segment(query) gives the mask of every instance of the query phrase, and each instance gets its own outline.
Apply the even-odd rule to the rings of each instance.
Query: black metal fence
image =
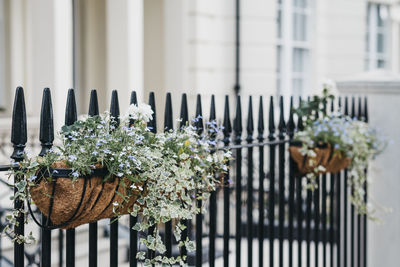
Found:
[[[204,264],[211,266],[319,266],[342,267],[367,266],[367,218],[357,214],[349,199],[350,189],[347,184],[348,170],[333,174],[322,175],[317,179],[318,187],[315,191],[305,190],[306,177],[295,177],[294,163],[289,157],[288,146],[296,131],[303,128],[302,118],[295,119],[292,111],[293,97],[287,107],[289,118],[285,118],[283,97],[279,98],[279,107],[275,108],[273,96],[269,99],[268,130],[265,130],[264,117],[264,98],[259,98],[257,126],[254,122],[252,96],[249,97],[246,128],[244,133],[240,95],[236,100],[236,111],[233,121],[231,117],[228,96],[226,96],[223,117],[224,137],[221,141],[234,152],[234,157],[230,170],[224,179],[225,183],[217,191],[212,193],[208,205],[208,212],[203,215],[199,214],[189,222],[184,222],[189,226],[183,234],[195,239],[197,249],[195,253],[188,255],[189,264],[197,266]],[[50,266],[52,262],[52,251],[58,251],[58,262],[61,267],[65,263],[67,267],[75,266],[75,229],[66,230],[66,258],[63,260],[63,246],[64,230],[59,230],[58,249],[52,248],[50,230],[42,229],[40,240],[40,266]],[[22,161],[27,140],[26,115],[23,88],[17,88],[12,119],[12,134],[11,141],[15,149],[11,157],[16,161]],[[88,266],[118,266],[118,257],[122,257],[118,249],[119,221],[110,222],[109,232],[110,256],[108,264],[98,262],[98,223],[89,224],[88,251]],[[45,153],[53,146],[54,136],[52,108],[50,89],[44,88],[40,121],[40,140],[42,148],[41,154]],[[344,114],[368,121],[367,101],[352,97],[350,106],[348,96],[329,106],[332,112],[343,107]],[[14,243],[14,259],[5,258],[0,247],[0,265],[8,263],[20,267],[32,262],[24,248],[24,244]],[[131,229],[138,218],[129,216],[129,247],[127,259],[130,267],[139,266],[135,256],[139,248],[138,243],[139,233]],[[78,119],[74,91],[70,89],[68,93],[65,116],[65,124],[69,125]],[[168,256],[188,253],[177,249],[172,236],[172,225],[169,221],[163,228]],[[173,119],[171,95],[169,92],[166,97],[164,125],[165,129],[173,129]],[[95,115],[99,113],[97,95],[94,89],[91,93],[88,115]],[[189,120],[186,94],[183,93],[180,113],[181,125]],[[155,113],[154,119],[148,123],[152,131],[157,132],[155,94],[150,92],[149,102]],[[110,111],[113,116],[119,116],[119,107],[117,91],[113,91]],[[209,120],[217,119],[215,99],[212,95]],[[201,95],[197,95],[196,116],[202,115]],[[24,219],[21,215],[16,231],[20,234],[24,233]],[[130,103],[137,103],[136,93],[132,92]],[[279,120],[276,128],[274,111],[279,111]],[[0,171],[7,171],[11,166],[0,166]],[[23,207],[24,203],[16,201],[15,208]],[[196,123],[202,130],[204,118]],[[6,209],[1,209],[0,217],[4,216]],[[0,220],[1,227],[4,228],[6,221]],[[198,205],[202,205],[200,199]]]

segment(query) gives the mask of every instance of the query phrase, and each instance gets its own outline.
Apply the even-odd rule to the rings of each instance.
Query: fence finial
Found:
[[[362,120],[364,119],[364,115],[362,109],[362,100],[360,96],[358,99],[358,120]]]
[[[237,144],[241,142],[242,128],[242,119],[241,102],[241,98],[239,94],[236,98],[237,99],[236,104],[236,112],[233,124],[233,128],[235,137],[235,143]]]
[[[344,100],[344,115],[347,116],[349,115],[349,108],[348,101],[348,97],[346,96]]]
[[[136,91],[132,91],[131,93],[130,100],[130,104],[132,104],[137,105],[138,103],[137,99],[137,95]]]
[[[167,131],[173,129],[173,118],[171,93],[168,92],[166,96],[165,112],[164,121],[164,131]]]
[[[351,105],[351,116],[352,118],[356,118],[357,114],[356,116],[356,109],[355,98],[353,95]]]
[[[302,116],[298,116],[297,130],[298,129],[300,131],[304,130],[304,127],[303,120]],[[302,105],[302,100],[300,96],[299,98],[299,102],[298,107],[300,108]]]
[[[39,154],[41,156],[45,156],[51,148],[53,144],[54,138],[54,131],[53,114],[51,97],[51,93],[49,88],[44,88],[42,102],[40,120],[40,130],[39,139],[41,143],[42,148]]]
[[[286,126],[284,116],[283,96],[281,96],[280,99],[280,118],[278,127],[279,131],[279,138],[283,139],[286,131]]]
[[[215,101],[215,96],[213,95],[212,94],[211,99],[210,112],[210,116],[209,120],[211,121],[215,121],[216,119]]]
[[[180,120],[181,118],[180,125],[181,128],[185,126],[188,122],[188,112],[187,101],[187,97],[186,93],[183,93],[182,96],[181,103]]]
[[[149,128],[151,132],[156,133],[157,131],[156,114],[156,110],[155,97],[154,92],[150,92],[149,97],[149,104],[151,108],[153,111],[153,118],[147,123],[147,127]]]
[[[224,130],[223,128],[224,138],[224,142],[229,143],[229,137],[232,131],[232,128],[230,120],[229,101],[229,97],[227,94],[225,97],[225,102],[224,115],[223,124]]]
[[[97,91],[94,89],[92,89],[90,94],[90,98],[89,107],[88,115],[91,116],[99,115],[98,99],[97,95]]]
[[[368,109],[368,101],[366,96],[364,99],[364,114],[365,122],[368,122],[369,118]]]
[[[118,98],[118,94],[117,90],[113,90],[112,93],[111,103],[110,108],[110,115],[115,119],[116,125],[119,125],[120,119],[119,120],[120,114],[119,103]]]
[[[274,107],[273,96],[270,97],[269,115],[269,134],[268,136],[269,140],[274,140],[275,136],[274,137],[275,129],[275,124],[274,111]]]
[[[252,136],[254,131],[253,113],[252,102],[252,96],[249,96],[248,114],[247,125],[247,135],[248,133],[247,139],[246,137],[247,142],[252,142],[253,138]]]
[[[204,128],[203,123],[202,111],[201,96],[200,94],[197,95],[196,108],[196,112],[195,116],[196,116],[195,123],[196,129],[197,127],[197,131],[200,135],[202,133]]]
[[[259,105],[258,122],[258,137],[257,137],[260,142],[264,139],[264,135],[263,137],[265,127],[264,126],[264,119],[263,102],[263,98],[264,97],[260,96],[259,101]]]
[[[77,119],[77,112],[75,96],[74,89],[69,89],[68,91],[66,108],[65,117],[65,125],[72,125]]]
[[[287,125],[287,132],[290,139],[292,139],[294,135],[295,127],[294,119],[293,108],[293,95],[290,99],[290,104],[289,119]]]
[[[24,92],[22,87],[17,87],[15,95],[13,111],[12,119],[11,140],[13,144],[14,150],[11,156],[12,159],[17,160],[22,160],[24,156],[24,151],[25,145],[27,141],[27,130],[26,113],[24,96]]]

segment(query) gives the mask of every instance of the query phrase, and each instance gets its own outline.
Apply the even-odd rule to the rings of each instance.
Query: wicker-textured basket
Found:
[[[42,227],[68,229],[84,224],[97,221],[104,218],[111,218],[115,215],[114,210],[119,214],[128,214],[136,201],[143,192],[136,189],[130,189],[131,182],[125,178],[114,178],[104,181],[104,175],[101,175],[101,170],[92,176],[80,177],[73,181],[69,176],[61,177],[52,177],[51,182],[47,179],[40,179],[36,186],[30,188],[30,195],[35,204],[40,210],[52,222],[45,227],[42,221]],[[56,162],[51,168],[61,170],[68,170],[68,166],[63,162]],[[125,202],[121,195],[130,197]],[[117,207],[113,203],[121,203]],[[125,186],[120,185],[124,183]]]
[[[314,172],[314,169],[318,166],[323,166],[325,169],[325,171],[319,171],[318,174],[327,173],[336,173],[348,167],[351,162],[351,158],[345,157],[342,153],[335,150],[329,145],[324,145],[313,148],[314,153],[315,152],[316,156],[312,158],[314,163],[315,164],[310,164],[310,156],[304,155],[300,152],[301,144],[295,143],[291,144],[289,148],[291,156],[297,165],[297,169],[298,173],[303,174]]]

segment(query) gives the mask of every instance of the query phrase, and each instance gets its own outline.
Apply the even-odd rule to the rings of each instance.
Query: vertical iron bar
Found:
[[[42,149],[38,156],[43,156],[48,153],[51,148],[53,144],[54,138],[54,132],[53,115],[51,97],[50,88],[45,88],[43,92],[41,111],[40,120],[40,131],[39,138],[41,143]],[[42,266],[51,266],[51,230],[43,228],[41,230],[41,262]],[[46,221],[48,220],[42,213],[42,224],[47,225]]]
[[[26,113],[24,96],[24,92],[22,87],[18,87],[16,90],[14,102],[12,118],[11,140],[14,149],[11,157],[14,161],[18,162],[24,160],[24,151],[25,145],[27,141],[27,130]],[[24,244],[14,241],[14,267],[24,267]],[[15,233],[17,235],[24,235],[24,213],[19,212],[17,219],[17,223],[14,227]],[[14,205],[14,210],[24,210],[24,205],[23,201],[19,200],[15,200]],[[14,184],[16,185],[24,177],[18,176],[14,176]],[[14,188],[14,193],[18,192],[17,191],[17,187]]]
[[[74,267],[75,265],[75,229],[67,229],[66,232],[66,266],[69,267]],[[76,107],[75,94],[73,89],[69,89],[67,99],[66,109],[65,116],[65,125],[72,125],[77,119],[77,111]]]
[[[343,244],[343,267],[347,267],[348,261],[348,256],[347,258],[348,252],[348,234],[347,236],[348,230],[348,179],[347,181],[348,174],[348,170],[346,169],[345,168],[344,172],[343,195],[344,193],[343,206],[343,213],[344,217],[343,222],[343,235],[344,239]],[[348,112],[348,97],[345,97],[344,102],[344,114],[346,117],[349,113]]]
[[[322,241],[323,257],[322,266],[328,266],[326,265],[327,259],[327,250],[326,246],[327,240],[327,175],[325,174],[323,175],[322,176],[322,185],[321,183],[322,189],[321,187],[322,193],[322,221]]]
[[[361,215],[357,212],[356,211],[357,215],[357,266],[360,267],[361,267]],[[362,107],[362,101],[360,96],[358,99],[358,120],[363,120]]]
[[[224,219],[223,223],[224,227],[223,238],[223,261],[224,267],[229,267],[229,247],[230,229],[229,200],[230,188],[230,184],[229,171],[225,176],[224,181],[224,189],[223,194],[224,202],[223,200],[224,212]],[[224,129],[223,128],[224,139],[223,141],[225,146],[228,146],[230,142],[230,137],[232,130],[230,119],[229,104],[229,98],[227,95],[225,98],[225,108],[223,125]]]
[[[334,236],[335,226],[334,207],[335,197],[334,190],[335,192],[335,180],[337,176],[337,174],[331,174],[330,177],[330,194],[329,198],[330,202],[330,207],[329,224],[330,228],[329,230],[330,250],[330,266],[334,267],[334,252],[335,240]]]
[[[355,247],[355,239],[354,218],[355,212],[353,203],[351,203],[350,218],[350,238],[351,242],[350,251],[351,262],[350,266],[353,267],[354,267],[355,261],[355,252],[356,254]],[[355,110],[355,99],[356,98],[352,97],[351,112],[351,117],[354,118],[355,118],[356,115]],[[351,189],[351,194],[353,194],[354,189],[352,184],[350,191]]]
[[[202,213],[198,213],[197,215],[196,213],[196,267],[201,267],[203,256],[202,258],[203,253],[202,246],[202,238],[203,232],[202,225],[203,215]],[[196,111],[195,126],[199,135],[201,135],[203,131],[204,127],[203,125],[202,110],[201,97],[199,93],[197,96],[196,109]],[[200,197],[197,201],[197,206],[200,210],[202,206],[201,194],[199,194],[199,198]]]
[[[279,145],[279,178],[278,176],[279,182],[279,229],[278,227],[279,233],[279,267],[283,267],[284,261],[283,257],[284,257],[283,245],[284,239],[284,231],[285,209],[285,144],[283,141],[285,137],[286,128],[284,116],[283,99],[282,95],[280,98],[280,118],[278,127],[279,133],[278,137],[280,141],[282,141]]]
[[[115,217],[110,219],[110,266],[117,267],[118,265],[118,219],[119,218]],[[110,109],[110,115],[114,118],[116,126],[119,124],[119,118],[120,112],[119,107],[118,94],[116,90],[112,90],[112,95]]]
[[[185,92],[184,94],[182,94],[181,104],[180,119],[180,128],[185,127],[188,123],[189,118],[188,117],[187,94],[186,96]],[[184,240],[184,241],[188,238],[189,224],[191,224],[190,220],[183,220],[182,222],[186,227],[182,232],[182,240]],[[182,246],[181,249],[181,256],[183,257],[187,257],[187,251],[185,246]]]
[[[236,265],[234,266],[241,267],[241,249],[242,227],[242,199],[241,201],[242,193],[242,148],[237,148],[236,151],[236,193],[235,191],[236,199],[236,234],[235,238],[236,246],[236,251],[235,255]],[[241,100],[240,96],[237,96],[236,109],[236,115],[234,121],[233,133],[234,133],[234,145],[240,145],[242,141],[241,137],[242,133],[242,123],[241,104]]]
[[[296,181],[295,188],[296,186],[297,204],[297,219],[298,245],[298,267],[302,267],[302,252],[303,230],[303,210],[302,203],[303,205],[302,198],[302,181],[303,177],[301,175],[298,177],[296,177]],[[301,116],[299,116],[298,119],[298,130],[300,131],[304,130],[304,128],[303,121]],[[302,101],[300,97],[299,99],[299,107],[301,107],[302,103]]]
[[[138,251],[138,231],[134,230],[133,229],[137,222],[137,217],[135,217],[131,215],[129,215],[129,236],[130,234],[129,241],[130,245],[129,246],[129,263],[130,267],[137,267],[137,262],[136,255]],[[131,94],[130,102],[131,106],[132,104],[136,105],[138,104],[137,99],[136,91],[132,91]]]
[[[89,224],[89,267],[97,267],[97,244],[98,226],[97,222],[94,222]],[[88,112],[89,116],[94,116],[99,115],[99,109],[98,104],[97,91],[96,90],[92,90],[90,95],[89,110]]]
[[[147,126],[149,130],[153,133],[157,133],[156,111],[155,95],[154,92],[150,92],[149,97],[149,104],[153,112],[153,117],[152,119],[148,121]],[[154,259],[155,255],[155,251],[153,250],[148,249],[147,253],[147,257],[150,259]],[[147,234],[153,234],[156,228],[156,225],[154,225],[148,228]]]
[[[269,235],[268,233],[269,239],[269,266],[274,266],[274,250],[275,228],[275,221],[274,223],[275,217],[275,151],[276,145],[270,143],[269,148],[269,180],[268,203],[268,225]],[[275,126],[274,109],[273,98],[271,95],[270,99],[269,116],[269,133],[268,138],[271,142],[276,139],[275,134]]]
[[[164,131],[168,131],[173,129],[173,121],[172,104],[171,93],[167,93],[166,98],[164,124]],[[165,223],[165,236],[166,254],[164,254],[168,257],[172,257],[172,222],[171,220]]]
[[[253,188],[253,147],[249,147],[247,156],[248,160],[247,173],[247,228],[248,250],[248,266],[253,266],[253,193],[254,195]],[[253,142],[253,136],[254,126],[253,119],[252,102],[252,98],[253,97],[249,96],[249,100],[247,128],[247,136],[246,140],[249,145]]]
[[[311,224],[312,204],[312,191],[308,189],[306,192],[306,230],[305,234],[306,238],[306,266],[309,267],[311,266]]]
[[[263,260],[264,251],[263,247],[264,239],[264,218],[265,214],[264,213],[264,146],[259,146],[259,181],[258,202],[258,206],[259,210],[258,211],[259,215],[258,228],[258,249],[259,263],[259,267],[262,267],[264,259]],[[258,124],[258,134],[257,139],[260,144],[264,141],[264,130],[263,99],[260,95],[259,105]]]
[[[314,218],[315,222],[314,226],[314,230],[315,236],[314,234],[315,254],[315,267],[319,267],[319,253],[320,229],[320,176],[317,176],[316,181],[317,187],[314,192]]]
[[[215,267],[215,245],[216,231],[217,221],[216,223],[217,213],[216,194],[218,189],[216,189],[216,191],[211,192],[210,199],[210,218],[209,239],[209,263],[210,267]],[[210,115],[210,123],[216,123],[215,99],[215,97],[213,94],[211,98]],[[215,137],[215,135],[212,135],[213,140]]]
[[[289,267],[293,267],[293,230],[294,208],[294,204],[295,186],[294,165],[295,163],[289,155],[289,199],[288,222],[288,254],[289,252],[288,261]],[[294,137],[295,129],[295,125],[293,115],[293,96],[290,99],[290,106],[289,119],[287,125],[287,133],[291,141]]]
[[[342,267],[341,258],[341,174],[339,171],[336,176],[336,226],[336,235],[337,263],[337,267]]]
[[[367,230],[368,224],[367,226],[368,219],[366,214],[364,214],[363,217],[363,267],[367,267],[367,241],[368,243],[367,234]],[[364,119],[368,124],[369,119],[368,112],[368,108],[367,97],[365,97],[364,100]],[[368,184],[367,179],[364,183],[364,189],[365,193],[364,197],[364,201],[367,206],[368,202]]]

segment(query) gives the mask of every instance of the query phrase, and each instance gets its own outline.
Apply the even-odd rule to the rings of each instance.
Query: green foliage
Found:
[[[319,172],[326,169],[322,166],[317,164],[314,159],[316,156],[314,148],[320,145],[328,145],[334,149],[334,153],[338,153],[343,157],[347,157],[352,159],[351,163],[348,170],[348,184],[353,189],[351,199],[360,214],[368,214],[372,219],[373,209],[368,209],[364,201],[365,195],[364,185],[367,181],[366,172],[370,160],[383,151],[385,147],[386,143],[380,139],[376,131],[365,122],[337,113],[327,114],[326,107],[329,101],[334,101],[334,96],[326,89],[324,89],[322,97],[315,96],[308,104],[303,102],[300,108],[296,109],[295,113],[302,117],[305,122],[305,127],[303,131],[295,132],[294,140],[302,143],[302,147],[300,151],[303,155],[307,155],[310,159],[310,166],[315,166],[314,170],[306,175],[309,180],[308,187],[312,189],[317,186],[315,182]]]
[[[120,117],[121,124],[117,127],[116,120],[107,113],[101,116],[87,117],[77,121],[72,125],[62,127],[60,134],[61,145],[57,146],[42,157],[25,157],[24,161],[19,163],[19,168],[12,171],[11,175],[21,178],[17,185],[17,193],[13,200],[30,200],[29,188],[37,184],[39,170],[50,170],[56,162],[65,162],[72,170],[70,178],[74,181],[85,175],[90,174],[92,170],[100,167],[107,168],[109,174],[104,178],[104,182],[113,177],[127,178],[130,182],[130,187],[120,178],[120,185],[127,188],[127,195],[123,195],[121,203],[113,203],[115,208],[126,204],[133,190],[146,190],[146,194],[142,194],[130,211],[132,216],[140,218],[139,222],[132,228],[138,231],[146,231],[151,227],[171,220],[178,221],[184,219],[191,219],[200,212],[204,212],[203,208],[197,208],[196,199],[207,200],[211,191],[215,190],[218,183],[216,174],[226,172],[228,163],[231,158],[231,153],[222,149],[218,149],[214,137],[219,134],[221,129],[213,121],[207,124],[206,134],[198,135],[196,127],[188,125],[178,130],[155,134],[147,128],[147,122],[152,118],[152,112],[148,105],[132,105],[125,116]],[[139,241],[149,249],[161,254],[165,253],[165,247],[157,230]],[[185,265],[182,257],[170,258],[159,256],[152,260],[146,259],[144,253],[138,253],[137,258],[145,260],[145,265],[157,263]],[[178,223],[174,230],[174,236],[189,252],[195,248],[190,240],[181,240],[181,232],[185,227]],[[12,226],[16,224],[16,218],[21,211],[16,210],[8,218]],[[26,238],[16,236],[15,237],[26,241]],[[114,211],[116,216],[121,215]],[[50,174],[49,180],[53,179]]]

